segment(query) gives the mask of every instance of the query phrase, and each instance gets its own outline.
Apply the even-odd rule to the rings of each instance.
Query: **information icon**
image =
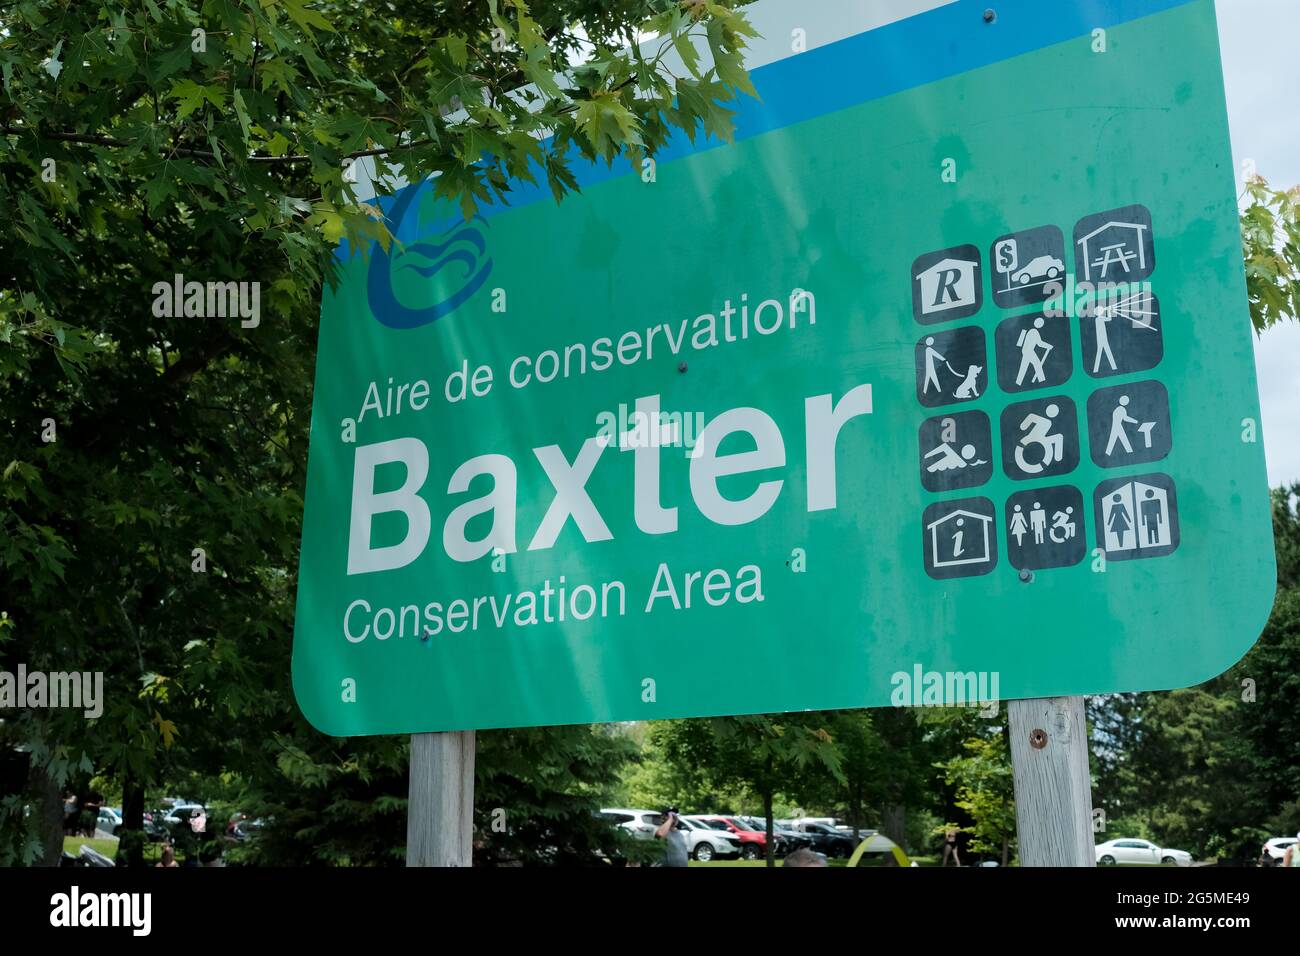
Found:
[[[992,570],[997,561],[996,515],[993,503],[984,496],[932,504],[923,513],[924,550],[925,570],[930,577],[938,579],[983,575]]]

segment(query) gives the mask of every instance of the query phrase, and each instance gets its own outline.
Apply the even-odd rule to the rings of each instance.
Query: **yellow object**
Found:
[[[899,867],[911,867],[911,860],[897,844],[878,833],[872,833],[861,842],[852,855],[846,865],[850,867],[856,867],[864,853],[872,849],[873,842],[875,842],[877,852],[891,851]]]

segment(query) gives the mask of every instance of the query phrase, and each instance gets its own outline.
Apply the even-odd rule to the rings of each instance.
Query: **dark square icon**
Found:
[[[991,280],[994,299],[999,308],[1012,308],[1039,303],[1062,294],[1066,272],[1063,234],[1058,227],[1049,225],[1002,236],[993,243],[990,250]]]
[[[1075,225],[1073,234],[1076,281],[1094,284],[1137,282],[1151,275],[1155,267],[1151,214],[1144,205],[1131,205],[1117,209],[1084,217]]]
[[[1086,372],[1092,377],[1105,377],[1149,370],[1159,363],[1163,356],[1163,342],[1159,300],[1151,291],[1140,286],[1097,290],[1080,311],[1082,363]]]
[[[1084,513],[1082,492],[1071,486],[1057,486],[1017,492],[1008,499],[1005,510],[1008,561],[1015,568],[1033,570],[1077,565],[1084,557],[1087,551],[1084,530]]]
[[[928,419],[921,424],[919,434],[921,482],[927,491],[938,492],[974,487],[989,481],[993,471],[990,421],[982,411],[966,411]]]
[[[1097,542],[1111,561],[1163,556],[1171,553],[1179,546],[1180,536],[1175,486],[1171,477],[1158,473],[1107,480],[1098,485],[1094,493],[1094,508]]]
[[[1156,381],[1142,381],[1099,389],[1090,396],[1087,403],[1088,427],[1091,457],[1101,467],[1117,467],[1159,460],[1167,456],[1173,445],[1168,393],[1164,385]]]
[[[1069,321],[1062,315],[1050,316],[1039,313],[1005,319],[997,327],[995,333],[995,347],[998,383],[1003,391],[1014,392],[1060,386],[1070,378],[1073,368]]]
[[[934,332],[922,338],[917,344],[915,352],[917,395],[923,406],[932,407],[973,400],[984,394],[988,383],[985,335],[980,327],[971,326],[940,332]]]
[[[922,520],[924,539],[924,560],[926,573],[936,580],[987,574],[997,564],[997,548],[996,515],[993,503],[984,496],[932,504],[924,510]]]
[[[1001,413],[1000,432],[1004,472],[1015,480],[1028,480],[1065,474],[1077,467],[1079,460],[1079,444],[1076,407],[1071,399],[1062,395],[1011,404]]]
[[[982,306],[983,281],[979,249],[973,245],[962,245],[922,255],[915,260],[912,269],[912,297],[914,318],[921,324],[932,324],[968,317],[977,313]]]

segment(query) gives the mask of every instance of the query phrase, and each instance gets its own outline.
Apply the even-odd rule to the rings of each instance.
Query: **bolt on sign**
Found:
[[[294,688],[305,716],[328,734],[353,735],[889,705],[894,674],[924,668],[997,673],[1006,698],[1161,689],[1199,682],[1228,668],[1257,638],[1272,602],[1274,575],[1266,481],[1214,8],[1211,0],[1096,0],[1078,5],[1004,0],[986,20],[986,1],[894,3],[894,19],[756,67],[757,99],[739,101],[735,142],[681,140],[658,157],[653,177],[630,165],[581,169],[582,192],[558,205],[526,183],[510,203],[466,222],[418,183],[385,202],[399,245],[342,257],[344,281],[323,300],[293,659]],[[784,3],[785,24],[759,24],[765,35],[789,35],[802,12]]]

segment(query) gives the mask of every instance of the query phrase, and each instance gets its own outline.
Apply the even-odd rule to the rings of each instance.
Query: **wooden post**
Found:
[[[407,847],[407,866],[434,866],[443,867],[470,866],[472,862],[472,840],[475,731],[420,733],[411,735]]]
[[[1083,696],[1010,700],[1008,706],[1020,865],[1037,867],[1052,866],[1095,867],[1090,781],[1084,700]]]

